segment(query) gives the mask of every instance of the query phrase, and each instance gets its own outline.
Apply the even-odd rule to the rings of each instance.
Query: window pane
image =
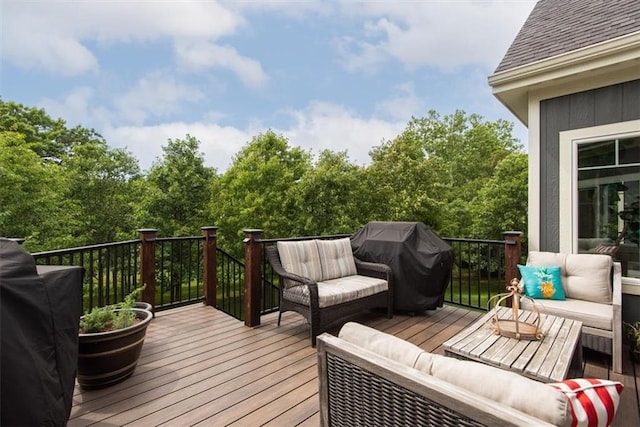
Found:
[[[619,140],[619,164],[627,164],[640,163],[640,137]]]
[[[599,142],[586,144],[580,144],[578,147],[578,168],[581,168],[610,165],[615,165],[615,141],[603,141]]]

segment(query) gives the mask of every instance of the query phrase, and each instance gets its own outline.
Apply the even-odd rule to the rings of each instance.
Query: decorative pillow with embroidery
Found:
[[[572,427],[595,426],[601,427],[611,426],[620,400],[620,395],[624,387],[620,382],[605,380],[584,378],[586,379],[569,379],[559,383],[553,383],[549,385],[563,392],[567,397],[573,419]]]
[[[562,286],[561,275],[561,266],[533,266],[517,265],[522,277],[525,295],[531,298],[538,299],[544,299],[565,300],[565,294]]]

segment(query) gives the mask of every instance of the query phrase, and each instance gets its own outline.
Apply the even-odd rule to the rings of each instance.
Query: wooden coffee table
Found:
[[[491,321],[495,313],[491,311],[476,322],[444,343],[445,355],[463,359],[473,360],[508,370],[514,371],[533,379],[544,382],[558,382],[570,377],[582,377],[582,367],[581,322],[551,315],[540,313],[540,328],[544,334],[544,339],[531,341],[505,337],[494,333]],[[511,308],[498,307],[498,315],[501,319],[511,317]],[[521,309],[519,319],[530,321],[534,313]]]

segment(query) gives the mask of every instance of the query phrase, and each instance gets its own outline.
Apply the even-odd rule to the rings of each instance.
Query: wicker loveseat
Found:
[[[609,255],[595,254],[569,254],[532,251],[528,254],[527,265],[537,267],[559,266],[561,270],[561,279],[566,299],[562,300],[545,299],[536,301],[539,310],[549,314],[581,321],[583,325],[582,332],[582,346],[586,347],[612,356],[612,369],[619,374],[622,370],[622,326],[621,303],[622,299],[621,266],[619,262],[614,262]],[[524,309],[531,309],[531,301],[523,298],[520,303]]]
[[[280,280],[279,292],[280,298],[278,325],[280,325],[281,316],[284,311],[295,311],[303,315],[311,327],[311,345],[316,346],[316,337],[321,333],[368,309],[379,307],[386,308],[387,316],[392,318],[393,308],[393,292],[390,267],[382,264],[361,261],[354,257],[348,237],[343,239],[323,240],[314,239],[288,242],[280,241],[276,245],[267,247],[267,258]]]
[[[528,426],[571,425],[572,420],[571,410],[565,394],[549,385],[521,376],[515,373],[472,361],[465,361],[426,352],[406,341],[354,322],[349,322],[343,326],[338,337],[325,333],[318,337],[318,361],[321,426],[480,426]]]

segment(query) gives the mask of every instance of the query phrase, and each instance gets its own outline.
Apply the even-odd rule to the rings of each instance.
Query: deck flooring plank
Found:
[[[204,421],[204,425],[226,425],[240,418],[249,411],[258,409],[272,400],[279,395],[287,392],[310,380],[317,375],[316,360],[314,356],[309,356],[306,367],[299,371],[290,369],[290,376],[283,378],[281,373],[277,372],[223,394],[213,401],[208,394],[204,398],[205,402],[197,407],[160,425],[167,426],[177,426],[194,425]]]
[[[216,425],[222,425],[226,426],[235,424],[241,426],[254,426],[259,425],[294,406],[301,400],[317,394],[318,385],[317,380],[317,367],[313,364],[309,368],[287,378],[276,379],[276,384],[267,384],[265,389],[245,400],[235,400],[234,405],[225,410],[205,419],[193,425],[201,427]],[[254,391],[252,385],[250,392]]]
[[[226,362],[234,366],[237,362],[236,358],[244,354],[249,353],[256,356],[269,351],[271,345],[275,345],[280,341],[285,341],[287,337],[267,334],[266,338],[257,340],[249,336],[238,341],[232,342],[227,346],[223,345],[208,352],[200,353],[188,358],[180,357],[175,360],[168,354],[166,360],[157,360],[140,367],[131,378],[122,383],[106,389],[82,393],[85,404],[83,408],[85,412],[95,410],[94,406],[88,403],[99,398],[99,404],[111,403],[122,400],[137,393],[138,385],[143,383],[146,388],[156,387],[173,381],[176,374],[184,376],[200,374],[212,364],[220,365]],[[292,326],[288,328],[296,328],[300,334],[304,333],[304,328]],[[289,341],[299,343],[297,338],[288,337]],[[72,418],[78,413],[72,411]],[[105,397],[107,393],[112,397]]]
[[[214,386],[224,386],[227,390],[232,389],[245,382],[249,384],[257,379],[269,362],[278,362],[282,348],[296,355],[297,350],[308,355],[308,350],[302,341],[292,337],[284,340],[279,343],[265,347],[258,352],[251,352],[239,357],[220,363],[212,359],[208,368],[190,375],[177,375],[178,379],[158,387],[147,385],[148,391],[141,395],[134,395],[101,409],[101,413],[106,412],[111,415],[121,412],[111,420],[119,425],[136,420],[158,410],[169,412],[175,410],[175,402],[182,402],[194,396],[199,396],[205,391],[210,392]],[[285,362],[278,363],[276,367],[280,369],[291,367]],[[169,418],[155,416],[161,420]],[[84,416],[85,420],[92,416]],[[281,346],[286,343],[286,347]]]
[[[294,354],[297,350],[308,351],[301,338],[289,337],[280,341],[267,345],[261,342],[254,350],[247,353],[243,350],[239,352],[222,354],[217,358],[213,357],[203,360],[201,364],[188,366],[182,369],[177,367],[173,370],[162,370],[162,375],[140,384],[148,391],[144,395],[145,399],[150,400],[171,392],[175,389],[181,387],[186,389],[181,393],[186,393],[189,387],[206,379],[220,374],[216,381],[222,381],[240,375],[248,369],[256,369],[273,360],[277,360],[280,355],[276,352],[285,345],[292,344],[287,349]],[[72,420],[79,415],[99,409],[103,411],[109,406],[123,404],[129,406],[134,405],[134,399],[141,399],[138,395],[139,387],[132,387],[127,390],[122,390],[117,393],[112,393],[109,398],[100,399],[96,404],[83,405],[82,412],[72,410]],[[244,365],[238,365],[241,361]]]
[[[315,382],[316,389],[310,397],[299,403],[294,407],[280,414],[276,417],[261,425],[267,427],[297,426],[306,423],[308,419],[313,417],[319,414],[319,402],[317,394],[317,378]],[[314,425],[319,425],[319,418]],[[237,427],[241,427],[239,423]]]
[[[319,426],[316,349],[310,346],[309,326],[303,317],[293,312],[283,313],[281,326],[277,326],[277,312],[262,316],[260,326],[252,328],[218,310],[199,304],[158,312],[149,327],[139,364],[133,376],[121,383],[105,389],[93,391],[75,390],[70,427],[90,425],[121,426],[200,425],[266,426]],[[481,318],[485,313],[446,305],[439,309],[422,313],[397,313],[390,320],[380,311],[373,310],[352,319],[411,342],[430,352],[444,354],[443,343]],[[618,375],[611,372],[609,357],[593,352],[586,352],[584,363],[584,376],[615,379],[625,384],[620,409],[613,426],[640,425],[640,412],[638,402],[638,381],[628,353],[623,362],[624,374]],[[336,335],[340,329],[336,327],[328,332]]]

